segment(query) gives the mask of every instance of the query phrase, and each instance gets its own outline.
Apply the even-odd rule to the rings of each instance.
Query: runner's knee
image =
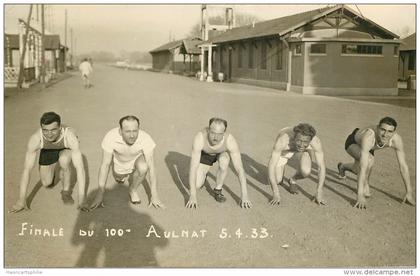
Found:
[[[146,162],[141,162],[141,161],[136,163],[136,168],[140,176],[142,176],[146,174],[148,170],[148,166]]]
[[[44,187],[51,185],[53,182],[53,177],[52,175],[50,176],[41,175],[40,177],[41,183]]]
[[[59,164],[62,169],[66,170],[68,169],[71,162],[71,153],[68,151],[62,151],[64,152],[60,153],[59,160]]]
[[[373,166],[374,162],[374,155],[373,157],[370,153],[369,155],[368,162],[368,166],[371,167]]]
[[[302,167],[300,170],[300,172],[301,176],[306,178],[307,177],[309,176],[311,172],[311,168],[309,167]]]
[[[220,156],[218,161],[219,163],[220,170],[225,171],[228,169],[230,161],[230,157],[226,154],[227,155]]]

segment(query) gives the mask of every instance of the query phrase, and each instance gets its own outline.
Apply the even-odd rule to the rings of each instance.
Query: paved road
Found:
[[[372,174],[372,195],[367,212],[351,208],[356,198],[354,178],[339,180],[334,176],[337,161],[348,160],[342,145],[348,133],[356,127],[375,122],[384,115],[393,115],[400,124],[398,131],[404,138],[412,183],[415,187],[415,109],[382,104],[319,96],[308,96],[238,84],[220,83],[205,83],[179,76],[140,71],[126,71],[115,68],[96,65],[93,80],[94,88],[84,90],[77,74],[41,92],[28,92],[6,98],[5,104],[5,209],[10,208],[17,199],[19,181],[28,137],[37,129],[39,117],[43,112],[53,110],[62,115],[63,123],[73,126],[78,132],[88,174],[90,200],[97,186],[97,178],[101,155],[100,142],[107,131],[116,126],[119,118],[127,114],[137,114],[141,120],[141,127],[151,134],[157,144],[155,160],[158,174],[158,187],[161,199],[167,206],[166,211],[147,208],[149,190],[146,185],[140,188],[142,205],[134,207],[128,203],[127,186],[117,185],[109,178],[104,208],[87,214],[77,212],[74,206],[63,206],[58,185],[52,189],[39,188],[37,169],[33,170],[30,187],[32,211],[5,215],[5,267],[307,267],[415,266],[415,208],[400,204],[404,191],[394,153],[390,151],[377,152],[376,166]],[[231,172],[227,177],[225,191],[228,200],[220,205],[208,194],[209,187],[215,185],[215,167],[211,172],[208,185],[198,193],[199,210],[188,210],[183,207],[187,199],[188,169],[192,137],[215,115],[226,118],[229,123],[229,130],[239,142],[248,181],[248,191],[254,206],[250,211],[239,208],[240,187],[235,174]],[[266,166],[273,143],[279,129],[302,121],[309,122],[316,127],[324,146],[328,170],[324,194],[329,206],[319,207],[310,201],[316,187],[315,173],[311,178],[299,182],[300,194],[292,197],[284,188],[280,189],[283,201],[280,207],[273,207],[267,204],[272,195],[267,180]],[[36,228],[56,233],[56,237],[32,235]],[[81,230],[94,230],[92,237],[81,236]],[[293,168],[288,168],[286,176],[293,174]],[[111,229],[121,229],[120,236]],[[164,230],[170,237],[164,239]],[[23,226],[27,229],[19,236]]]

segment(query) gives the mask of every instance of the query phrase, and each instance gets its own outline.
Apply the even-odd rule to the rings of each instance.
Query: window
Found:
[[[408,70],[415,70],[416,57],[415,52],[416,51],[410,51],[409,55],[408,64]]]
[[[365,45],[347,44],[343,44],[342,47],[342,53],[345,54],[367,55],[382,55],[382,46],[374,45]]]
[[[276,68],[277,70],[281,70],[282,68],[282,62],[283,50],[283,46],[282,42],[278,42],[276,52]]]
[[[239,44],[238,47],[238,68],[242,68],[242,49],[243,45],[241,44]]]
[[[310,53],[313,54],[326,54],[326,44],[311,44],[310,49]]]
[[[264,40],[263,42],[262,40],[261,51],[261,69],[266,69],[267,67],[267,45]]]
[[[253,68],[254,66],[254,47],[252,42],[250,42],[249,45],[248,62],[248,68]]]
[[[394,56],[398,56],[398,52],[399,48],[398,46],[394,46]]]
[[[297,55],[301,55],[302,53],[302,49],[301,44],[297,44],[296,43],[295,48],[294,54]]]

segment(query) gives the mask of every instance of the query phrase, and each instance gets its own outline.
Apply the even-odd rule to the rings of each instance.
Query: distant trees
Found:
[[[134,51],[135,52],[130,52],[129,57],[130,62],[135,63],[152,62],[152,58],[150,54],[146,52]]]
[[[95,62],[114,62],[116,59],[114,53],[106,51],[91,51],[93,52],[83,54],[77,57],[78,60],[81,60],[85,58],[90,58]]]
[[[413,32],[414,34],[414,30],[409,26],[404,26],[396,30],[396,32],[402,39],[412,34]]]
[[[135,51],[129,51],[121,50],[118,55],[113,54],[115,53],[104,51],[92,51],[92,52],[80,55],[80,56],[76,59],[81,60],[84,58],[91,58],[95,62],[114,62],[120,60],[128,60],[130,64],[131,63],[151,63],[152,59],[151,55],[147,52]]]
[[[238,27],[252,24],[253,22],[257,22],[261,20],[256,16],[255,15],[242,12],[238,12],[240,13],[234,13],[235,23],[235,27]],[[221,25],[225,24],[225,16],[223,15],[217,15],[209,18],[209,24],[212,25]],[[201,22],[197,22],[191,29],[188,36],[191,37],[201,37]]]

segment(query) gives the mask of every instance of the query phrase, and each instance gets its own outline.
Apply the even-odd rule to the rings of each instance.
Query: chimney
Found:
[[[234,27],[234,23],[233,8],[229,7],[230,8],[226,8],[225,15],[225,25],[229,28],[227,29],[232,29]]]

